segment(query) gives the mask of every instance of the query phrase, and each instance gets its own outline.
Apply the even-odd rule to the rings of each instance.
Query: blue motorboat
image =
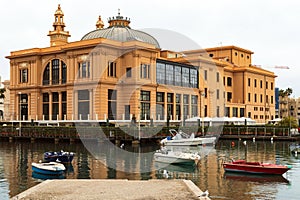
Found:
[[[60,163],[54,162],[44,162],[34,163],[33,161],[32,166],[32,171],[36,173],[48,175],[59,175],[63,174],[66,169],[64,165]]]
[[[57,162],[68,163],[72,162],[74,155],[76,154],[72,152],[66,152],[62,150],[58,152],[53,151],[45,152],[44,155],[44,160],[50,162]]]

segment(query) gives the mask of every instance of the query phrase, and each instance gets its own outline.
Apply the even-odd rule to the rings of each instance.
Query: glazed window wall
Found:
[[[198,70],[193,66],[176,63],[165,62],[161,60],[157,60],[156,67],[156,79],[157,83],[162,84],[172,85],[185,87],[198,88],[199,82],[199,80],[198,75],[199,77]]]

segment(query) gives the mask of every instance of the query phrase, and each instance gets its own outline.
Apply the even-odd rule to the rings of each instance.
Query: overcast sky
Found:
[[[300,97],[300,68],[298,58],[300,51],[300,1],[296,0],[251,0],[246,1],[236,0],[184,0],[153,0],[149,1],[133,0],[122,1],[118,0],[109,1],[91,0],[42,0],[1,0],[0,15],[1,36],[0,41],[0,75],[3,79],[9,79],[9,60],[5,58],[12,51],[36,47],[49,47],[48,31],[53,29],[54,13],[59,3],[64,13],[65,30],[69,31],[71,35],[70,41],[78,41],[87,33],[95,29],[95,24],[100,14],[107,27],[107,18],[117,15],[119,7],[122,15],[131,18],[131,29],[165,29],[182,34],[203,48],[233,45],[253,51],[252,64],[259,65],[269,70],[274,71],[277,76],[275,85],[281,89],[292,88],[294,92],[291,97]],[[290,69],[276,69],[275,66],[288,66]],[[163,49],[169,48],[161,45]]]

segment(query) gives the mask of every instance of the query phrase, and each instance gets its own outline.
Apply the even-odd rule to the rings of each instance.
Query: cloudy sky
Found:
[[[1,37],[0,42],[0,76],[4,79],[9,79],[9,61],[5,57],[12,51],[36,47],[48,47],[49,43],[48,31],[52,29],[53,15],[59,3],[65,15],[64,19],[66,26],[65,30],[69,31],[71,35],[70,41],[78,41],[88,32],[94,30],[97,19],[100,14],[107,27],[107,18],[117,15],[118,9],[122,10],[120,14],[131,18],[131,27],[135,29],[162,29],[178,33],[188,38],[203,48],[232,45],[238,46],[253,51],[253,63],[276,73],[276,87],[283,89],[290,87],[294,90],[293,97],[300,97],[300,68],[298,58],[300,51],[300,1],[296,0],[251,0],[246,1],[236,0],[184,0],[153,0],[149,1],[133,0],[122,1],[118,0],[109,1],[91,0],[42,0],[2,0],[0,10]],[[290,69],[278,69],[274,66],[288,66]],[[171,48],[164,45],[160,42],[163,49]]]

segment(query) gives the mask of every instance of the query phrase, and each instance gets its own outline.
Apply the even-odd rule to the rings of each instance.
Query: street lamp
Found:
[[[22,116],[21,109],[21,94],[23,93],[19,92],[18,91],[19,97],[19,110],[20,114],[19,125],[19,136],[21,136],[21,120]]]

